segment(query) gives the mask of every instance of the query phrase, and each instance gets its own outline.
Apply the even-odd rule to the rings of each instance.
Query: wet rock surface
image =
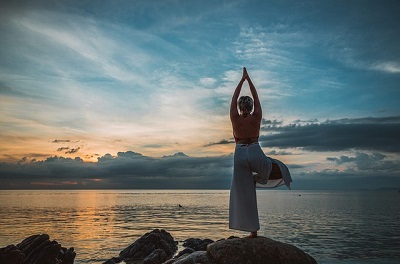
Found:
[[[203,251],[207,250],[207,246],[215,241],[211,240],[212,239],[204,239],[204,240],[197,238],[190,238],[186,240],[185,240],[182,247],[191,248],[196,251]]]
[[[199,251],[190,252],[190,251],[185,252],[186,249],[194,249],[189,247],[184,250],[173,259],[169,260],[163,264],[241,264],[316,264],[316,260],[300,249],[292,245],[273,240],[265,237],[249,238],[242,238],[232,237],[230,238],[221,240],[207,244],[206,248],[201,247]],[[190,242],[194,241],[196,246],[202,244],[197,240],[191,240]],[[189,243],[185,245],[194,245]]]
[[[255,238],[237,238],[222,240],[209,245],[207,249],[208,256],[214,261],[213,263],[221,264],[240,263],[262,264],[266,263],[289,264],[315,264],[317,263],[314,258],[295,246],[264,237],[259,237]]]
[[[16,245],[10,245],[4,248],[0,248],[0,263],[5,264],[52,264],[73,264],[75,259],[76,255],[72,247],[68,249],[62,246],[56,241],[50,241],[48,234],[43,234],[39,235],[34,235],[26,238],[20,243]]]
[[[120,252],[119,256],[111,259],[103,263],[108,264],[119,263],[123,261],[127,263],[160,264],[173,257],[173,256],[177,250],[177,242],[173,238],[167,231],[163,230],[156,229],[152,231],[147,233],[138,239],[132,244]]]

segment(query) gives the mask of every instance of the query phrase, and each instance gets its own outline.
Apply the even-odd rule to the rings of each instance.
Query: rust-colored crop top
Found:
[[[241,140],[246,140],[244,139],[248,140],[252,138],[240,138],[236,137],[233,133],[234,138],[236,143]],[[258,141],[259,136],[253,138],[257,138],[257,142]],[[249,143],[254,143],[252,142],[251,142]]]

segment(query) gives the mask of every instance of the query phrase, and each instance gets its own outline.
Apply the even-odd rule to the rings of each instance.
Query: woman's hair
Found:
[[[253,108],[253,99],[249,96],[241,96],[238,101],[238,103],[239,109],[241,113],[251,113],[251,112]]]

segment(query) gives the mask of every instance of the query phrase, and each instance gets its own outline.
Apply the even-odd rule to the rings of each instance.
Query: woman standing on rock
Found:
[[[230,109],[230,117],[233,129],[233,133],[236,143],[234,158],[233,176],[231,186],[230,195],[229,218],[229,228],[250,232],[250,237],[257,237],[257,232],[260,228],[258,214],[256,194],[255,186],[273,188],[285,184],[290,188],[291,177],[287,167],[280,161],[267,157],[263,152],[258,142],[260,128],[262,117],[262,111],[261,106],[256,89],[251,80],[247,72],[246,68],[243,68],[243,74],[241,79],[234,92]],[[239,97],[244,81],[248,82],[253,99],[248,96],[243,96]]]

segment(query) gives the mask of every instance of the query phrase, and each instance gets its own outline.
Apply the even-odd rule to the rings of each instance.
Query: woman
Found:
[[[262,116],[262,111],[257,92],[247,72],[246,68],[243,68],[243,75],[233,95],[230,110],[230,117],[233,129],[233,133],[236,143],[234,158],[234,164],[233,175],[230,194],[229,221],[229,228],[250,232],[250,237],[257,237],[257,232],[260,228],[259,224],[255,186],[273,188],[285,184],[290,188],[291,177],[287,167],[280,161],[265,156],[258,142],[259,133]],[[253,99],[248,96],[243,96],[239,97],[244,81],[248,82]]]

